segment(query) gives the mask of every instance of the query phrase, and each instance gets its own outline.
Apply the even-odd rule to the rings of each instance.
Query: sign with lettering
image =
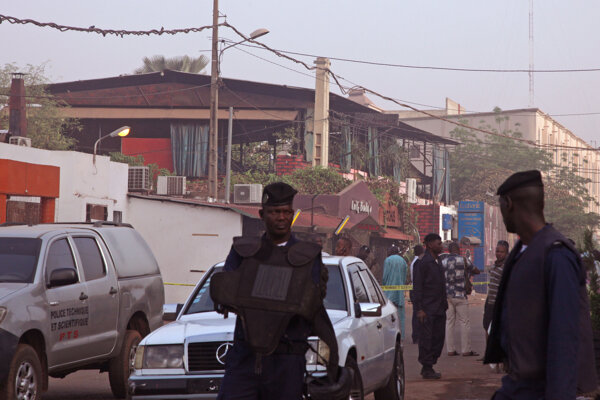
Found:
[[[351,200],[351,211],[357,214],[370,214],[372,210],[372,208],[369,202],[360,200],[353,200],[355,199]]]

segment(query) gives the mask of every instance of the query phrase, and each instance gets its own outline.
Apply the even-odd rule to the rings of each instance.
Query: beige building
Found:
[[[554,160],[557,165],[572,165],[576,167],[580,175],[591,180],[588,186],[589,193],[596,201],[600,201],[600,151],[578,137],[567,128],[539,109],[535,108],[504,110],[500,112],[469,113],[456,102],[446,98],[446,108],[442,110],[427,110],[428,113],[453,121],[459,121],[467,125],[488,130],[494,130],[501,133],[507,131],[520,132],[523,138],[532,141],[540,145],[549,145],[548,149],[554,153]],[[399,115],[402,121],[412,126],[443,137],[451,138],[451,132],[458,126],[447,121],[427,116],[415,111],[386,111]],[[590,201],[588,211],[600,213],[600,206]]]

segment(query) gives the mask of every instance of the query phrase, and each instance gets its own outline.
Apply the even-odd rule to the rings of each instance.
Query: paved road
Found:
[[[407,385],[406,390],[406,400],[436,400],[489,399],[494,391],[499,385],[501,375],[493,373],[490,368],[477,361],[477,357],[447,357],[445,349],[436,367],[442,374],[442,379],[438,381],[425,381],[419,376],[420,366],[417,361],[418,352],[417,346],[408,341],[404,344],[404,353]],[[100,374],[96,371],[81,371],[72,374],[63,379],[51,379],[49,391],[43,396],[43,400],[102,400],[113,399],[110,389],[107,372]],[[483,297],[477,294],[474,298],[470,299],[471,335],[474,351],[482,353],[484,349],[484,333],[481,324],[483,309]],[[411,315],[412,309],[409,304],[406,311],[407,317]],[[407,337],[410,337],[410,323],[407,323]],[[371,395],[367,399],[374,399]],[[457,330],[457,339],[460,337]]]

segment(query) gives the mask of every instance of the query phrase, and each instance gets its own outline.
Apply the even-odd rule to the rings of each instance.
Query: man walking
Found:
[[[495,400],[518,399],[574,400],[579,392],[589,392],[596,388],[596,380],[590,314],[586,285],[586,274],[576,250],[566,238],[550,225],[546,224],[543,212],[544,204],[544,191],[540,171],[534,170],[512,174],[497,190],[501,212],[508,232],[517,233],[520,239],[507,258],[495,303],[490,335],[488,339],[484,363],[505,363],[508,367],[508,375],[502,378],[502,386],[494,395]]]
[[[412,326],[412,340],[413,344],[418,343],[419,323],[416,316],[417,312],[416,308],[414,306],[414,290],[409,291],[409,297],[412,304],[412,318],[411,322]],[[424,250],[423,246],[419,245],[415,245],[413,251],[414,257],[410,265],[410,271],[411,283],[415,283],[414,282],[415,271],[418,263],[424,255]]]
[[[405,285],[408,266],[406,262],[402,256],[400,256],[400,250],[398,246],[392,245],[388,251],[388,256],[384,262],[383,281],[383,286],[392,286]],[[398,314],[401,327],[401,336],[404,341],[405,335],[405,306],[404,291],[400,290],[389,290],[385,292],[388,299],[394,303],[398,309]]]
[[[454,356],[458,355],[455,345],[454,335],[456,320],[458,319],[460,325],[461,337],[461,352],[462,356],[475,356],[480,355],[473,351],[471,346],[470,331],[469,306],[466,290],[466,284],[471,275],[479,274],[479,270],[469,261],[464,257],[460,255],[460,247],[455,241],[449,244],[449,254],[444,254],[440,258],[445,274],[446,291],[448,302],[448,310],[446,314],[446,343],[448,356]]]
[[[496,260],[493,265],[489,268],[488,275],[489,278],[488,291],[484,308],[483,322],[486,338],[488,337],[488,330],[492,319],[494,306],[504,266],[505,261],[509,251],[509,246],[508,242],[504,240],[500,240],[497,244],[495,252]]]
[[[448,305],[446,297],[446,292],[444,272],[438,261],[439,256],[442,251],[441,237],[433,232],[424,237],[426,251],[416,270],[413,282],[414,298],[413,306],[417,311],[417,318],[420,324],[419,333],[419,361],[422,365],[421,375],[425,379],[439,379],[442,375],[433,369],[441,353],[444,345],[446,312]]]
[[[350,239],[342,236],[338,240],[335,247],[335,252],[334,252],[336,256],[347,256],[351,255],[352,247],[352,243]]]

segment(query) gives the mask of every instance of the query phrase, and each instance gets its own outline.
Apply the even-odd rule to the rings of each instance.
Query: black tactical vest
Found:
[[[550,225],[546,225],[543,229],[536,233],[526,250],[517,258],[521,248],[521,243],[514,247],[506,262],[495,305],[492,327],[486,350],[484,363],[496,363],[508,360],[510,376],[516,380],[545,380],[546,360],[548,338],[547,331],[549,316],[547,308],[548,298],[545,269],[545,257],[553,246],[564,246],[577,255],[577,252],[564,236],[557,231]],[[594,366],[594,354],[588,297],[586,287],[586,274],[578,255],[580,288],[579,295],[580,310],[579,335],[579,346],[577,372],[578,388],[584,392],[596,389],[596,380]],[[504,354],[501,345],[501,329],[508,335],[508,354]],[[506,308],[508,323],[506,327],[500,325],[503,304]]]
[[[298,315],[310,322],[314,320],[317,312],[322,306],[321,293],[318,286],[312,279],[312,271],[316,258],[321,254],[321,247],[313,243],[300,241],[290,246],[277,246],[259,238],[236,237],[232,248],[244,259],[235,271],[215,273],[211,278],[210,293],[214,302],[233,310],[242,321],[247,342],[256,353],[266,355],[274,353],[292,317]]]

